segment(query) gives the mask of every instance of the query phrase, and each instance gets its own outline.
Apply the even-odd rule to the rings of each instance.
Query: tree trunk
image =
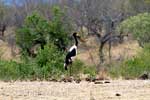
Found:
[[[101,43],[99,47],[99,53],[100,57],[99,55],[100,59],[100,63],[101,65],[104,61],[104,56],[103,51],[104,43]]]
[[[111,41],[109,41],[109,62],[111,62],[111,50],[112,44],[111,46]]]

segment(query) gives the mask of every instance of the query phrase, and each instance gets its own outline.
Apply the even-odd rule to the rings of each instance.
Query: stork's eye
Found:
[[[77,36],[79,36],[78,32],[76,35]]]

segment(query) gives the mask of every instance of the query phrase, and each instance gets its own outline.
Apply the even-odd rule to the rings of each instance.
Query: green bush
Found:
[[[115,65],[111,67],[110,73],[113,77],[117,77],[121,76],[125,78],[137,78],[145,72],[146,72],[150,73],[150,45],[146,45],[143,50],[139,55],[131,59],[125,61],[119,66],[115,66]]]
[[[96,75],[96,67],[94,66],[88,66],[86,65],[81,61],[77,59],[73,62],[72,67],[72,75],[75,77],[80,77],[80,74],[84,74],[88,75],[88,77],[94,78]]]
[[[64,21],[63,23],[63,18],[64,14],[62,10],[57,6],[54,6],[52,11],[53,15],[52,19],[49,21],[44,18],[37,13],[34,13],[29,16],[26,17],[25,22],[23,26],[17,30],[16,35],[16,39],[17,43],[22,50],[22,63],[17,63],[19,64],[20,72],[23,75],[19,76],[23,79],[26,78],[33,78],[33,77],[41,79],[46,79],[50,78],[59,77],[64,73],[63,65],[64,61],[64,56],[63,52],[61,52],[65,45],[66,46],[68,44],[68,40],[67,35],[69,32],[69,27],[66,27]],[[37,44],[39,44],[42,46],[38,48],[37,53],[35,58],[30,57],[31,52],[32,48]]]
[[[38,67],[39,70],[40,68],[39,73],[40,76],[38,77],[45,78],[49,78],[60,77],[61,73],[62,75],[64,71],[63,66],[64,60],[64,56],[62,52],[57,50],[57,47],[56,46],[52,44],[49,44],[45,46],[44,49],[39,49],[37,54],[37,58],[36,56],[35,61]]]
[[[49,43],[54,43],[58,48],[59,46],[60,50],[64,49],[68,43],[69,39],[67,37],[68,33],[70,33],[71,26],[70,24],[66,22],[65,24],[63,21],[64,14],[63,12],[59,7],[55,6],[53,8],[53,16],[51,20],[49,21],[45,18],[41,16],[37,13],[33,13],[32,15],[26,17],[25,21],[23,26],[17,30],[16,35],[16,39],[17,43],[21,48],[24,51],[30,54],[30,49],[37,44],[40,44],[42,49],[45,47],[43,46]]]
[[[42,47],[46,41],[47,43],[47,37],[50,37],[48,35],[50,28],[49,28],[50,26],[47,20],[46,20],[42,17],[36,13],[34,13],[30,16],[27,16],[26,20],[25,18],[25,25],[21,28],[17,30],[16,35],[16,39],[17,43],[21,48],[24,52],[26,50],[28,52],[27,50],[31,49],[34,45],[36,45],[37,40],[41,45]]]
[[[61,75],[67,75],[68,73],[69,72],[65,71],[63,65],[65,56],[61,49],[63,48],[63,46],[67,45],[69,40],[68,41],[67,34],[69,33],[71,24],[68,28],[66,25],[67,24],[63,22],[63,17],[64,13],[63,12],[59,7],[55,6],[53,9],[53,18],[49,21],[47,20],[43,17],[36,13],[34,13],[26,18],[23,26],[17,30],[16,35],[16,39],[17,43],[22,50],[21,60],[20,62],[10,61],[6,61],[0,60],[0,79],[15,80],[19,79],[24,80],[30,79],[28,80],[37,79],[46,80],[50,79],[55,78],[57,79],[61,77]],[[73,70],[72,71],[74,76],[76,77],[83,73],[83,74],[87,74],[91,77],[94,77],[96,73],[94,67],[88,67],[84,65],[84,63],[79,60],[76,60],[73,64],[72,66]],[[37,42],[42,46],[38,48],[37,51],[36,55],[34,58],[30,56],[29,56],[33,46],[35,46]]]
[[[0,79],[5,80],[17,79],[17,78],[19,75],[19,67],[16,62],[10,61],[11,62],[0,60]]]
[[[3,80],[15,80],[19,79],[24,80],[30,79],[28,80],[36,79],[40,79],[42,80],[47,79],[45,80],[52,78],[58,78],[65,73],[64,70],[63,66],[64,60],[64,54],[60,51],[58,51],[57,47],[53,44],[48,44],[44,46],[44,49],[39,48],[38,51],[36,58],[32,58],[25,55],[22,56],[21,62],[9,61],[0,60],[0,79]]]
[[[47,60],[49,61],[41,60],[46,58],[38,58],[42,56],[40,56],[35,59],[31,61],[31,59],[29,58],[25,60],[20,63],[18,63],[14,61],[8,61],[0,60],[0,80],[8,80],[6,81],[13,80],[36,80],[38,79],[43,80],[56,79],[60,79],[61,77],[61,75],[68,76],[70,74],[69,71],[65,71],[63,67],[63,63],[62,56],[58,55],[61,53],[55,54],[50,53],[46,55],[48,56],[52,56]],[[92,66],[88,66],[84,65],[84,63],[79,60],[75,60],[73,63],[72,68],[72,74],[74,78],[80,78],[81,73],[82,74],[85,74],[89,76],[87,77],[94,78],[96,75],[96,68]],[[44,63],[41,67],[40,65],[42,62],[39,64],[39,59],[46,63]],[[48,51],[44,50],[46,51],[41,50],[43,51],[38,51],[44,55],[45,55],[44,53]],[[50,47],[45,46],[45,50],[46,49]],[[60,58],[58,60],[57,57],[58,57]],[[52,58],[53,57],[55,58]]]
[[[56,45],[60,48],[64,48],[64,45],[65,47],[68,43],[69,39],[67,38],[67,34],[71,32],[72,28],[72,26],[70,22],[65,20],[65,21],[64,23],[65,15],[63,9],[62,11],[60,7],[56,6],[55,5],[52,9],[53,15],[53,17],[51,21],[50,22],[50,33],[51,37],[55,44]]]
[[[18,63],[14,61],[8,61],[0,60],[0,79],[3,80],[10,80],[25,79],[23,80],[27,79],[31,79],[33,74],[34,74],[33,66],[31,64],[27,63]]]
[[[137,39],[139,43],[143,48],[142,52],[141,52],[135,57],[131,59],[128,59],[125,61],[119,66],[115,66],[111,67],[110,73],[111,75],[116,77],[117,76],[121,76],[125,78],[136,78],[138,77],[145,72],[150,72],[150,13],[144,13],[142,14],[138,14],[137,16],[133,16],[124,21],[120,24],[119,29],[120,31],[125,33],[129,33],[133,34],[133,36]]]
[[[119,29],[120,31],[125,33],[129,33],[133,34],[133,36],[137,39],[141,46],[144,46],[145,43],[150,43],[150,13],[144,13],[140,14],[136,15],[138,16],[134,16],[127,19],[120,24]]]

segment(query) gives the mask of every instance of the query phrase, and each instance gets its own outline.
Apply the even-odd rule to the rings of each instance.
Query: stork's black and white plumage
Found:
[[[67,54],[65,59],[64,66],[65,70],[67,70],[68,65],[72,64],[72,58],[76,56],[77,54],[78,41],[78,37],[79,38],[81,37],[79,36],[78,35],[75,31],[75,33],[73,33],[73,38],[74,36],[75,43],[69,50]]]

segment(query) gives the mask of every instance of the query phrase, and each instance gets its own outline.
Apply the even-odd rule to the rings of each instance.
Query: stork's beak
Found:
[[[78,39],[82,42],[85,42],[85,40],[79,36],[78,35]]]
[[[81,37],[78,32],[76,35],[81,42],[85,42],[86,41],[82,38]]]
[[[82,42],[86,42],[83,38],[79,38],[80,41]]]

